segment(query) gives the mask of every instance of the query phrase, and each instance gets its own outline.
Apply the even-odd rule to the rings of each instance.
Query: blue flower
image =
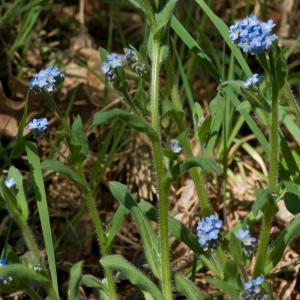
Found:
[[[179,144],[179,143],[176,139],[172,139],[170,144],[169,147],[172,152],[176,154],[178,154],[182,152],[182,148]]]
[[[251,256],[256,245],[256,239],[252,237],[251,236],[249,230],[243,230],[241,229],[235,234],[237,238],[241,241],[243,247],[246,254],[250,256],[250,254]]]
[[[260,22],[255,15],[250,17],[247,17],[233,25],[229,29],[229,36],[232,41],[245,53],[249,53],[255,55],[263,52],[271,48],[273,43],[278,37],[274,34],[272,34],[272,29],[276,26],[272,19],[265,22]]]
[[[261,285],[264,281],[265,280],[263,276],[262,276],[255,278],[245,282],[243,286],[244,288],[243,292],[241,293],[242,299],[260,300],[267,299],[269,299],[265,297],[267,296],[263,294]]]
[[[40,134],[47,130],[48,126],[48,122],[47,118],[42,118],[40,119],[33,119],[27,126],[28,129],[34,133],[36,133]]]
[[[209,249],[213,249],[216,247],[217,243],[223,223],[216,215],[211,215],[200,220],[197,225],[197,231],[198,241],[201,247],[204,251],[208,251]]]
[[[0,267],[6,266],[8,263],[7,259],[5,258],[1,258],[0,261]]]
[[[38,91],[43,91],[48,93],[52,93],[56,91],[57,86],[64,80],[64,75],[58,67],[51,66],[53,67],[48,67],[42,70],[33,77],[30,82],[30,88],[34,89]]]
[[[16,185],[16,183],[15,179],[11,178],[9,178],[5,180],[5,184],[7,188],[11,188]],[[0,259],[0,263],[1,265],[1,261]]]
[[[122,58],[117,54],[113,53],[107,55],[107,61],[103,62],[103,63],[100,67],[101,72],[110,80],[114,80],[116,78],[117,70],[118,69],[122,67],[123,65]]]
[[[243,85],[245,88],[249,88],[254,86],[261,82],[263,80],[263,76],[258,74],[254,74],[254,75],[250,77],[245,81]]]

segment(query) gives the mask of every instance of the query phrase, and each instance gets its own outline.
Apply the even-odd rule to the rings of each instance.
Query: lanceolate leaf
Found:
[[[24,190],[23,183],[23,179],[22,175],[18,169],[13,166],[12,165],[9,169],[7,178],[11,178],[15,179],[16,182],[17,192],[16,194],[17,204],[19,208],[21,216],[24,222],[27,222],[28,214],[28,207],[26,197]]]
[[[292,221],[289,225],[280,235],[274,242],[271,247],[269,252],[266,256],[266,263],[265,272],[268,273],[275,267],[280,260],[287,245],[294,239],[300,235],[300,215],[297,215]]]
[[[98,112],[94,115],[93,126],[98,126],[113,120],[118,119],[122,120],[132,127],[139,131],[144,132],[148,135],[150,139],[158,141],[158,137],[156,133],[149,124],[140,117],[138,115],[130,113],[123,111],[120,109],[115,109],[110,111],[104,112]]]
[[[189,279],[178,273],[179,274],[175,274],[174,279],[176,289],[184,296],[185,296],[187,300],[200,300],[205,299],[204,295],[201,293],[200,292],[199,288],[191,281]]]
[[[100,262],[104,267],[115,270],[120,272],[124,275],[130,280],[132,284],[136,285],[139,288],[145,291],[150,293],[156,300],[164,300],[164,298],[157,286],[145,275],[139,270],[121,256],[117,255],[108,256],[101,258]]]
[[[213,171],[217,173],[221,172],[220,171],[220,169],[218,166],[215,161],[205,158],[187,158],[176,165],[171,169],[171,173],[173,180],[183,173],[191,169],[192,168],[198,167],[203,171]]]
[[[38,210],[41,223],[44,241],[46,248],[47,256],[53,285],[58,297],[58,285],[57,278],[55,257],[53,243],[50,221],[45,190],[38,151],[36,144],[30,142],[26,142],[25,145],[29,163],[33,178],[33,182],[35,193]]]
[[[155,15],[155,34],[159,32],[170,20],[173,12],[175,8],[176,4],[178,0],[169,0],[160,12]]]
[[[216,279],[208,279],[209,284],[210,283],[219,289],[226,294],[230,295],[231,296],[233,300],[238,300],[240,299],[238,291],[235,286],[222,280]]]
[[[146,257],[150,267],[153,272],[157,278],[160,278],[160,270],[158,256],[158,242],[157,235],[151,227],[149,222],[133,198],[128,191],[126,186],[120,183],[116,182],[110,182],[109,185],[110,190],[115,199],[120,202],[124,207],[130,211],[133,219],[138,228],[144,243],[144,248]]]
[[[50,170],[61,173],[68,176],[70,179],[82,186],[83,184],[81,179],[79,175],[76,173],[70,168],[60,162],[56,160],[46,160],[41,163],[41,168],[44,170]]]
[[[37,281],[37,282],[46,283],[49,281],[45,276],[21,264],[9,264],[4,267],[0,267],[0,278],[9,277],[9,276],[15,279],[29,279]]]
[[[81,279],[82,266],[82,262],[79,262],[72,266],[72,267],[70,271],[70,278],[69,283],[68,298],[70,300],[79,300],[79,287]]]

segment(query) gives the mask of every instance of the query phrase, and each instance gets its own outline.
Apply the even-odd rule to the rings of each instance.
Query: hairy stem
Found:
[[[160,142],[160,123],[159,100],[159,83],[160,61],[160,45],[158,41],[154,40],[152,51],[151,80],[151,89],[150,93],[151,97],[151,120],[152,128],[155,130],[159,137],[159,141],[153,141],[153,148],[157,179],[159,196],[160,231],[161,264],[162,268],[162,287],[164,296],[166,300],[173,300],[172,294],[169,259],[168,219],[168,187],[163,182],[163,180],[165,173],[163,161],[163,154]]]
[[[94,224],[97,237],[98,244],[102,257],[109,255],[109,254],[105,246],[105,236],[102,224],[99,216],[98,213],[95,201],[90,189],[83,170],[81,167],[79,170],[80,176],[83,182],[85,187],[83,190],[85,200],[91,216],[93,224]],[[114,283],[112,271],[110,269],[104,268],[104,270],[105,276],[107,280],[108,290],[109,295],[111,300],[117,300],[116,288]]]

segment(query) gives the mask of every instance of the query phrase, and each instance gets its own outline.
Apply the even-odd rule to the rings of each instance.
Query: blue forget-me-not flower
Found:
[[[212,215],[204,218],[199,221],[197,227],[197,234],[199,243],[202,249],[205,251],[216,248],[217,242],[219,238],[220,232],[222,228],[223,222],[216,215]]]
[[[244,283],[244,289],[242,293],[241,292],[242,299],[248,300],[261,300],[268,299],[268,297],[264,294],[263,294],[261,286],[264,281],[265,280],[263,276],[259,276],[259,277],[252,279]]]
[[[5,181],[5,184],[7,188],[11,188],[16,185],[16,183],[15,179],[11,178],[7,178]],[[0,266],[1,264],[1,259],[0,261]]]
[[[258,74],[254,74],[254,75],[248,78],[247,79],[244,83],[243,86],[246,88],[250,88],[255,86],[263,80],[263,76]]]
[[[235,234],[237,238],[241,241],[243,247],[246,253],[246,254],[250,256],[253,252],[254,248],[256,245],[256,239],[252,237],[251,238],[250,231],[248,230],[243,230],[241,229]]]
[[[249,53],[253,55],[259,54],[271,48],[274,41],[279,37],[271,32],[276,25],[273,20],[269,20],[266,22],[260,22],[256,16],[251,16],[243,19],[230,27],[229,32],[230,39],[245,53]]]
[[[14,279],[10,276],[8,277],[0,277],[0,284],[6,285],[10,284],[13,280]],[[5,267],[8,263],[7,259],[5,258],[1,258],[0,261],[0,268]]]
[[[47,130],[48,126],[48,122],[47,118],[41,118],[39,119],[33,119],[27,126],[28,129],[32,132],[33,136],[35,139],[39,139],[44,133]]]
[[[179,143],[176,139],[172,139],[170,144],[169,147],[172,152],[176,154],[178,154],[182,152],[182,148],[179,144]]]
[[[123,65],[123,63],[121,57],[117,54],[112,53],[107,55],[107,61],[103,63],[100,67],[100,69],[103,74],[103,75],[107,76],[107,77],[110,81],[115,79],[117,69],[122,67]]]
[[[43,91],[51,94],[55,92],[57,88],[57,87],[64,79],[64,75],[58,67],[52,66],[46,68],[42,70],[33,77],[30,82],[30,87],[38,91]]]
[[[134,71],[140,75],[143,75],[147,73],[147,69],[145,64],[141,61],[140,56],[137,50],[132,46],[129,47],[131,48],[126,48],[124,49],[125,55],[126,60],[131,63],[131,67]]]

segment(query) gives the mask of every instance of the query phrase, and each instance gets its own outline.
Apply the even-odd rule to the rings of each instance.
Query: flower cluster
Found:
[[[33,133],[33,137],[36,139],[37,139],[44,134],[48,127],[48,122],[47,118],[42,118],[38,119],[33,119],[27,126],[28,129]]]
[[[142,62],[136,49],[132,46],[129,47],[131,48],[127,48],[123,51],[125,51],[125,56],[126,60],[130,62],[133,70],[140,75],[144,75],[147,71],[146,65]]]
[[[11,188],[16,185],[16,183],[15,179],[11,178],[9,178],[5,180],[5,184],[7,188]],[[0,264],[1,266],[1,261]]]
[[[172,139],[170,144],[169,147],[172,152],[176,154],[178,154],[182,152],[182,148],[179,144],[179,143],[176,139]]]
[[[275,24],[272,19],[265,22],[260,22],[255,15],[250,17],[247,17],[242,20],[231,26],[229,32],[231,40],[245,53],[249,53],[253,55],[259,54],[271,48],[273,41],[277,39],[276,35],[272,33],[272,29],[274,28]]]
[[[254,74],[254,75],[248,78],[247,79],[244,83],[243,86],[246,88],[250,88],[255,86],[263,80],[263,76],[258,74]]]
[[[107,61],[103,63],[100,67],[101,72],[111,81],[115,79],[116,77],[116,73],[117,69],[123,66],[123,63],[121,58],[119,55],[112,53],[114,54],[108,54],[107,57]]]
[[[250,234],[249,230],[239,230],[236,234],[236,236],[241,242],[246,253],[246,254],[250,256],[253,252],[254,248],[256,245],[256,239],[250,236]]]
[[[14,279],[10,276],[8,277],[0,277],[0,284],[6,285],[10,284],[13,280]],[[1,258],[0,261],[0,268],[5,267],[8,263],[7,259],[3,258]]]
[[[58,67],[57,67],[51,66],[53,67],[48,67],[42,70],[34,76],[30,82],[30,87],[38,91],[43,91],[49,93],[53,93],[55,92],[57,87],[64,79],[64,75]]]
[[[262,289],[261,286],[264,281],[264,277],[262,276],[261,276],[254,279],[248,281],[244,283],[244,289],[241,296],[242,296],[242,299],[247,300],[258,300],[269,299],[262,293]]]
[[[223,223],[216,215],[212,215],[204,218],[198,222],[197,229],[197,234],[199,243],[202,249],[205,251],[216,248],[217,243]]]

